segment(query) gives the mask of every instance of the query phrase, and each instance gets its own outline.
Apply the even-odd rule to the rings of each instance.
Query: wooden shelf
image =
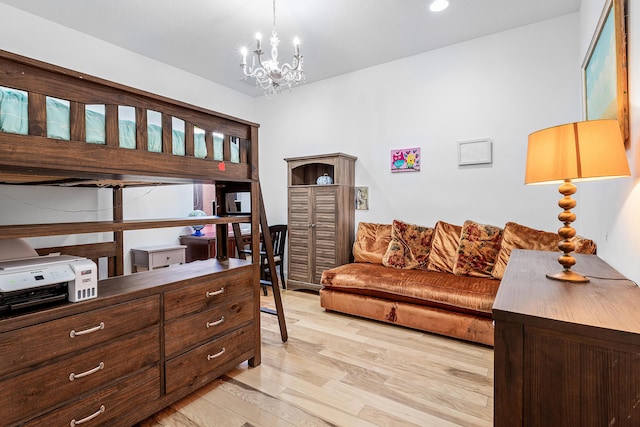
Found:
[[[60,235],[111,232],[174,227],[207,224],[251,223],[251,217],[247,215],[240,216],[205,216],[184,218],[162,219],[129,220],[120,222],[114,221],[82,222],[39,224],[10,225],[0,226],[0,239],[5,239],[35,237],[46,235]]]

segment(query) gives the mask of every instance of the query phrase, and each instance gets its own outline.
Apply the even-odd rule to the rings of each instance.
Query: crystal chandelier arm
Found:
[[[247,51],[246,48],[242,48],[241,53],[243,55],[243,59],[241,65],[245,77],[249,77],[264,78],[268,75],[268,72],[263,65],[261,57],[263,53],[260,47],[259,37],[257,38],[257,48],[254,52],[253,50],[254,56],[252,60],[252,64],[249,68],[247,65],[246,60]],[[258,58],[259,67],[256,67],[256,58]]]
[[[284,63],[281,68],[283,74],[287,74],[286,73],[299,71],[302,72],[302,65],[303,63],[302,58],[304,57],[296,55],[293,60],[292,64]]]
[[[290,66],[292,65],[284,63],[281,68],[281,72],[283,76],[286,76],[293,72],[295,72],[295,69]]]
[[[258,64],[259,66],[252,69],[252,73],[255,74],[256,77],[260,76],[264,77],[264,76],[269,74],[269,73],[262,61],[262,54],[263,54],[262,50],[258,50],[254,51],[255,55],[254,59],[257,58]]]
[[[269,74],[264,68],[260,67],[255,69],[254,69],[250,75],[249,73],[249,76],[254,77],[258,80],[267,79],[269,75]]]

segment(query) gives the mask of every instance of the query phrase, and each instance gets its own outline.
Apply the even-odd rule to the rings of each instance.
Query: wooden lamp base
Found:
[[[575,250],[575,243],[571,240],[576,234],[575,228],[571,227],[571,223],[576,220],[576,215],[570,211],[576,206],[576,201],[570,197],[576,193],[577,189],[570,179],[566,179],[559,187],[559,192],[564,196],[557,204],[564,210],[558,215],[558,219],[565,225],[558,230],[558,234],[564,239],[557,245],[563,253],[557,260],[563,267],[563,271],[556,273],[549,273],[545,276],[550,279],[576,283],[583,283],[590,282],[588,278],[571,270],[571,268],[576,262],[575,258],[570,254]]]
[[[555,273],[547,273],[546,276],[547,278],[560,281],[572,282],[577,283],[585,283],[590,282],[588,278],[578,273],[571,270],[565,270]]]

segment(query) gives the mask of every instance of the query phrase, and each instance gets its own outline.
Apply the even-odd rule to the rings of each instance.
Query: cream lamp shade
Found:
[[[557,247],[564,253],[557,259],[564,269],[557,273],[548,273],[547,277],[552,279],[571,282],[589,282],[588,278],[570,269],[577,262],[571,254],[575,249],[575,244],[572,240],[576,233],[571,224],[577,217],[570,210],[576,206],[576,201],[570,197],[577,191],[573,181],[604,179],[630,176],[630,172],[619,125],[617,120],[593,120],[566,124],[537,131],[529,135],[525,177],[525,184],[560,183],[559,192],[564,196],[557,204],[564,210],[557,217],[565,225],[557,231],[562,239]]]
[[[614,120],[593,120],[566,124],[537,131],[529,135],[526,167],[525,184],[544,183],[558,183],[568,179],[574,181],[592,179],[601,179],[631,176],[618,122]]]

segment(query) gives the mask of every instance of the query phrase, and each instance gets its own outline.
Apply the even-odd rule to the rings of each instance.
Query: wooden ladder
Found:
[[[279,281],[275,266],[273,244],[269,230],[261,187],[258,182],[257,196],[259,215],[259,223],[270,274],[270,280],[260,278],[260,285],[272,287],[276,310],[263,307],[259,308],[261,312],[277,316],[282,342],[288,341],[288,335],[282,302]],[[233,193],[250,192],[249,183],[235,182],[226,182],[216,186],[216,202],[224,201],[223,205],[218,206],[218,215],[235,215],[239,213],[234,200]],[[223,254],[224,258],[228,257],[227,250],[228,246],[226,242],[228,230],[223,226],[217,226],[216,236],[224,235],[224,239],[217,239],[217,254]],[[244,246],[239,222],[233,222],[232,227],[236,246],[240,259],[246,259],[246,255],[239,250]],[[257,263],[262,263],[261,255],[258,255]],[[252,196],[252,202],[257,199]],[[220,240],[225,240],[223,245]]]

